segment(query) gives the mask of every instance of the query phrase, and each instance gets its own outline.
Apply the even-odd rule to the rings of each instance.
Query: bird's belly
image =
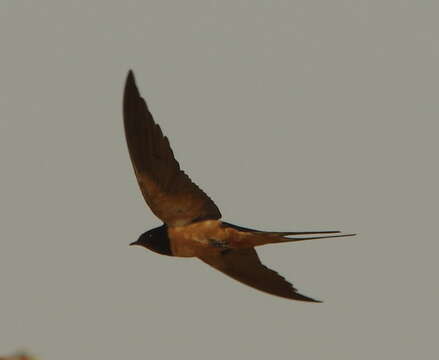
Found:
[[[212,246],[212,242],[216,241],[220,242],[226,239],[227,235],[222,227],[220,222],[216,220],[208,220],[204,221],[182,226],[169,227],[168,231],[168,235],[170,239],[172,255],[180,257],[196,257],[203,256],[209,253],[221,251],[221,249],[215,246]]]

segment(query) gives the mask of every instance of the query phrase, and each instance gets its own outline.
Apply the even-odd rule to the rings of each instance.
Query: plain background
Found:
[[[4,354],[26,348],[43,360],[72,359],[396,359],[433,358],[437,355],[438,305],[438,180],[439,6],[437,1],[191,1],[5,1],[0,2],[0,156],[1,168],[0,285],[0,353]],[[122,126],[121,101],[126,72],[133,67],[140,89],[169,140],[182,167],[215,200],[227,221],[268,230],[308,230],[337,229],[360,233],[358,237],[271,246],[259,249],[263,262],[281,273],[305,294],[326,301],[322,304],[303,304],[266,295],[231,280],[194,259],[171,259],[129,245],[142,232],[160,224],[143,202],[128,157]]]

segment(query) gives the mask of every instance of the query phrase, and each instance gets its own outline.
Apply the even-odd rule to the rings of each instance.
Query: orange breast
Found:
[[[211,245],[211,240],[222,241],[227,241],[229,237],[228,229],[225,229],[218,220],[207,220],[204,221],[182,226],[174,226],[168,228],[168,235],[170,239],[172,252],[174,256],[187,257],[196,257],[211,252],[217,252],[222,250]]]

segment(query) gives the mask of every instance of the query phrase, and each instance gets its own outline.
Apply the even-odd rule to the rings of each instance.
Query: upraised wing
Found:
[[[135,82],[134,73],[130,71],[127,77],[124,94],[123,109],[125,133],[130,155],[138,182],[145,200],[154,214],[167,224],[171,226],[184,225],[196,221],[208,219],[221,219],[220,211],[212,200],[183,172],[175,159],[167,137],[163,135],[160,126],[156,124],[144,100],[140,95]]]
[[[278,296],[289,299],[310,302],[320,302],[316,300],[300,294],[291,284],[276,272],[268,268],[262,264],[254,248],[246,248],[248,249],[231,250],[227,250],[221,253],[215,255],[211,255],[200,258],[204,262],[236,280],[259,290]]]

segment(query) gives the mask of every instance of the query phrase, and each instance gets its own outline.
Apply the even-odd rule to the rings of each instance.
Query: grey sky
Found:
[[[437,351],[438,318],[437,253],[438,180],[439,4],[433,1],[184,1],[0,1],[0,159],[1,165],[0,242],[0,354],[26,347],[44,360],[147,358],[158,359],[398,359],[433,358]],[[304,304],[273,297],[240,285],[194,259],[170,259],[127,245],[142,232],[159,224],[142,200],[128,157],[122,126],[121,107],[123,83],[129,67],[135,71],[139,88],[170,141],[181,166],[216,202],[226,220],[244,226],[278,230],[311,230],[338,229],[361,234],[357,237],[268,246],[258,251],[264,263],[281,273],[305,294],[326,301],[322,304]]]

